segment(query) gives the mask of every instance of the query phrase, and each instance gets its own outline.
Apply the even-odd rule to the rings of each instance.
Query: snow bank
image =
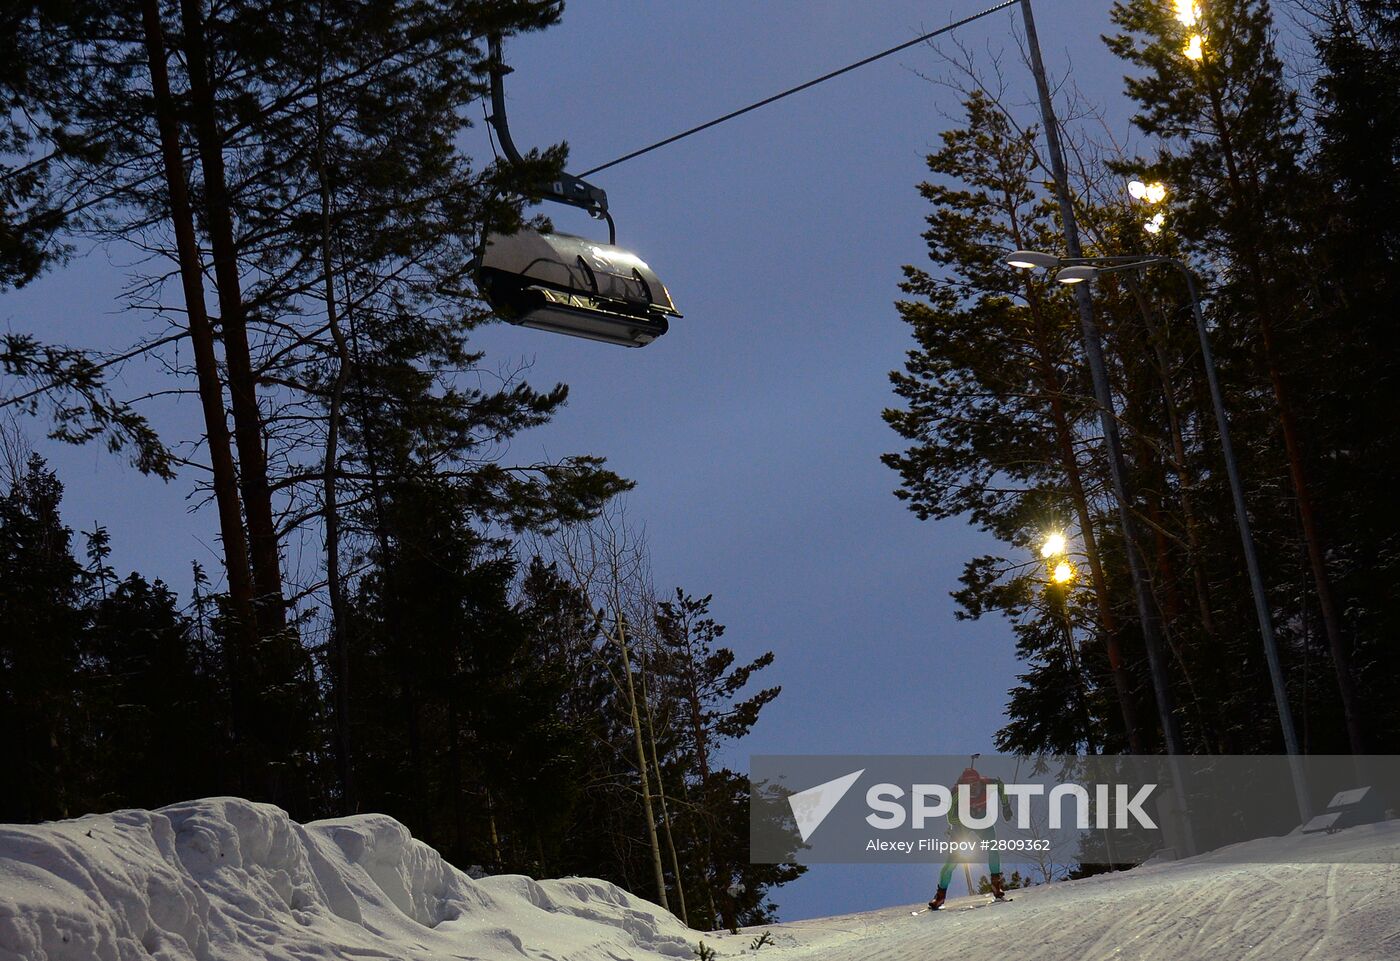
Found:
[[[316,959],[470,959],[525,958],[564,961],[629,958],[690,958],[699,939],[672,915],[606,882],[586,879],[539,881],[513,876],[471,880],[388,816],[366,815],[300,825],[276,807],[233,798],[213,798],[150,811],[130,810],[34,826],[0,826],[0,961],[312,961]]]
[[[762,954],[760,961],[984,961],[1241,961],[1394,961],[1400,957],[1400,821],[1355,828],[1334,835],[1267,839],[1179,862],[1013,892],[1013,904],[987,906],[985,898],[952,899],[940,913],[911,916],[911,906],[742,931],[737,935],[691,932],[670,914],[605,882],[587,879],[539,881],[512,875],[472,881],[389,817],[370,815],[299,825],[275,807],[226,797],[146,811],[126,811],[37,826],[0,826],[0,961],[315,961],[319,959],[421,961],[659,961],[689,958],[702,939],[722,960]],[[931,895],[936,866],[930,866],[928,891],[911,892],[911,899]],[[1288,862],[1303,855],[1330,863]],[[756,952],[752,945],[763,932],[770,937]]]

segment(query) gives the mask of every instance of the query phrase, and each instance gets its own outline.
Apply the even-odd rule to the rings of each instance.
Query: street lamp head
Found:
[[[1148,188],[1146,184],[1138,180],[1133,180],[1128,183],[1127,188],[1131,197],[1138,200],[1142,200],[1147,196]]]
[[[1041,551],[1042,557],[1047,559],[1064,554],[1067,546],[1067,542],[1064,534],[1059,532],[1054,532],[1047,536],[1042,546]]]
[[[1057,274],[1055,278],[1057,282],[1068,285],[1076,284],[1088,280],[1094,279],[1099,272],[1097,268],[1087,265],[1075,265],[1063,268]]]
[[[1072,564],[1067,561],[1061,561],[1055,565],[1052,571],[1052,578],[1056,584],[1067,584],[1073,580],[1076,572]]]
[[[1060,264],[1060,259],[1054,255],[1036,251],[1018,250],[1007,256],[1004,261],[1007,265],[1021,269],[1050,269]]]

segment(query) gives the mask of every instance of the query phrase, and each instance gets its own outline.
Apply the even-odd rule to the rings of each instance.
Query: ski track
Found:
[[[950,899],[942,912],[910,916],[916,905],[874,912],[855,918],[809,920],[749,930],[708,940],[723,957],[753,953],[743,950],[761,930],[772,931],[776,944],[760,952],[774,961],[918,961],[949,957],[974,961],[1056,961],[1116,959],[1139,961],[1396,961],[1400,958],[1400,865],[1379,862],[1378,847],[1385,847],[1390,858],[1400,856],[1400,821],[1344,832],[1330,838],[1274,839],[1258,842],[1264,857],[1276,857],[1279,845],[1310,844],[1327,847],[1338,863],[1219,863],[1219,854],[1082,880],[1014,891],[1014,903],[975,911],[958,910],[985,898]],[[1354,864],[1360,851],[1372,860]]]
[[[911,916],[914,905],[744,929],[738,933],[689,931],[671,914],[606,882],[583,878],[538,881],[517,875],[471,880],[389,817],[371,814],[301,825],[273,806],[217,797],[150,811],[123,811],[40,825],[0,826],[0,961],[586,961],[665,961],[690,958],[702,940],[723,959],[786,961],[983,961],[1400,961],[1400,862],[1400,821],[1322,836],[1270,838],[1181,862],[1155,864],[1120,873],[1014,891],[1014,903],[990,907],[983,898],[952,899],[941,912]],[[749,944],[766,931],[774,942],[754,953]],[[1294,851],[1320,863],[1301,863]]]

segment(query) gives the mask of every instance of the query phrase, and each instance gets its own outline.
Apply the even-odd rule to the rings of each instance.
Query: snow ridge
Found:
[[[526,958],[612,961],[620,957],[690,958],[699,938],[671,914],[606,882],[588,879],[538,881],[511,875],[472,881],[391,817],[370,814],[299,825],[273,805],[225,797],[176,804],[154,811],[128,810],[33,826],[0,826],[0,961],[313,961],[317,959],[426,959]]]

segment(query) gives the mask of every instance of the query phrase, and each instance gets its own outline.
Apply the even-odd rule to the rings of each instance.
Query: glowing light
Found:
[[[1192,34],[1183,50],[1183,55],[1188,59],[1194,61],[1201,61],[1203,58],[1203,37],[1199,34]]]
[[[1180,23],[1187,27],[1193,26],[1199,21],[1201,14],[1200,6],[1193,0],[1174,0],[1175,16]]]
[[[1148,183],[1132,179],[1127,186],[1128,192],[1133,198],[1149,204],[1155,204],[1160,203],[1165,199],[1167,192],[1165,185],[1159,181]]]
[[[1075,576],[1075,570],[1072,564],[1067,561],[1061,561],[1053,567],[1052,576],[1055,583],[1060,584],[1066,584],[1073,580]]]
[[[1056,281],[1063,284],[1073,284],[1092,279],[1097,276],[1097,268],[1086,265],[1075,265],[1060,270],[1055,277]]]
[[[1048,535],[1041,549],[1042,558],[1049,558],[1064,554],[1066,549],[1067,543],[1065,536],[1062,533],[1056,532]]]
[[[1165,221],[1165,215],[1159,211],[1153,218],[1144,223],[1144,229],[1149,233],[1154,235],[1159,233],[1164,225]]]

